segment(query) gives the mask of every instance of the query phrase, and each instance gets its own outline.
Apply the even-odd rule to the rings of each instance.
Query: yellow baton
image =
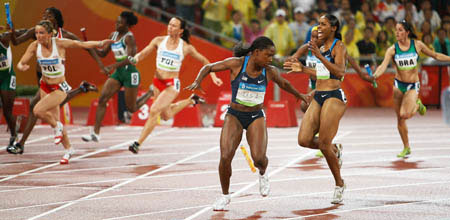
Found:
[[[252,160],[247,152],[245,146],[244,148],[244,144],[243,146],[242,144],[240,148],[244,156],[248,163],[249,167],[250,167],[252,172],[256,172],[256,169],[254,165]]]

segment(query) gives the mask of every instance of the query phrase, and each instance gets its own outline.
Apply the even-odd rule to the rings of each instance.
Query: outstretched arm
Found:
[[[347,54],[347,60],[352,67],[358,74],[360,78],[368,82],[373,82],[374,78],[369,76],[368,74],[363,72],[358,64],[351,56]]]
[[[383,62],[379,65],[374,74],[374,77],[375,79],[382,75],[385,71],[386,70],[389,63],[393,56],[394,56],[395,52],[395,46],[393,45],[386,51],[385,56]]]
[[[287,61],[294,62],[292,61],[298,60],[298,59],[306,54],[308,50],[308,44],[305,44],[303,45],[297,49],[295,53],[290,57],[287,58]]]
[[[308,100],[306,95],[302,94],[296,89],[295,89],[289,81],[284,78],[280,76],[279,72],[276,68],[271,66],[271,67],[265,69],[267,70],[271,80],[273,80],[279,87],[295,96],[297,99],[301,99],[306,102],[308,103]]]
[[[314,80],[316,80],[316,70],[312,68],[310,68],[303,66],[298,60],[294,60],[291,62],[292,61],[287,61],[283,64],[283,68],[290,71],[287,73],[296,72],[301,72],[306,73]]]
[[[205,65],[210,63],[208,59],[201,54],[191,45],[189,45],[188,48],[188,54],[190,54],[196,59],[203,63]],[[216,76],[215,72],[211,72],[210,74],[214,84],[218,86],[221,86],[223,83],[221,79]]]
[[[448,56],[444,54],[436,52],[430,49],[421,41],[417,40],[416,43],[418,47],[420,50],[421,51],[428,56],[429,56],[437,60],[441,61],[445,61],[450,62],[450,56]]]
[[[161,42],[162,38],[158,37],[156,37],[141,51],[134,56],[131,63],[135,65],[149,55],[152,51],[157,49],[159,43]]]
[[[93,48],[88,48],[90,49],[86,49],[89,53],[94,59],[97,63],[100,69],[104,72],[105,72],[103,63],[102,62],[98,55]],[[64,38],[70,39],[72,40],[81,41],[76,35],[72,33],[65,30],[63,30],[63,34]]]
[[[104,47],[108,46],[115,41],[108,39],[107,39],[100,41],[85,41],[83,42],[75,40],[66,39],[62,38],[64,39],[56,39],[56,44],[65,48],[82,48],[87,49],[89,48]]]
[[[133,36],[129,35],[125,38],[126,51],[129,56],[133,57],[136,53],[137,48],[136,45],[135,39]],[[106,67],[106,69],[107,73],[111,72],[111,70],[131,64],[128,58],[120,62],[117,62]]]
[[[35,34],[35,27],[31,28],[26,31],[19,36],[17,37],[18,32],[13,32],[16,34],[12,34],[11,43],[12,41],[13,45],[17,45],[22,43],[28,40],[33,38]]]
[[[22,57],[17,65],[17,68],[21,71],[25,71],[29,69],[29,65],[27,64],[34,55],[35,55],[37,46],[37,42],[35,41],[29,45],[25,53]]]
[[[196,78],[192,84],[186,87],[186,89],[191,90],[200,89],[201,91],[201,83],[206,76],[212,72],[215,72],[227,70],[231,70],[231,74],[233,75],[233,70],[239,71],[240,66],[242,63],[241,58],[232,57],[224,60],[213,63],[208,64],[202,67],[199,72]]]

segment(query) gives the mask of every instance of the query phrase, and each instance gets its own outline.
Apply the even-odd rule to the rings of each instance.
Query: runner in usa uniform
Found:
[[[317,81],[316,91],[314,95],[314,99],[311,103],[302,120],[298,136],[298,142],[300,146],[315,149],[320,149],[326,159],[335,180],[335,191],[331,203],[338,204],[343,201],[343,194],[345,187],[344,181],[341,177],[340,170],[342,163],[341,157],[342,153],[342,145],[332,144],[332,141],[336,134],[338,129],[340,120],[345,112],[346,106],[346,99],[343,91],[340,87],[345,72],[346,49],[341,40],[341,36],[339,32],[339,21],[335,16],[328,14],[323,16],[319,19],[318,34],[318,41],[324,42],[320,49],[318,47],[315,42],[308,42],[308,48],[318,59],[315,69],[303,67],[300,62],[287,62],[284,64],[285,68],[298,72],[305,72],[309,74],[316,75]],[[319,131],[319,138],[313,136]]]
[[[230,74],[232,91],[232,99],[226,115],[220,138],[220,156],[219,173],[222,190],[223,195],[216,200],[213,206],[214,211],[222,210],[230,203],[231,197],[229,193],[230,179],[232,172],[231,162],[241,141],[244,129],[247,129],[246,135],[254,164],[259,170],[259,188],[261,196],[267,196],[270,191],[269,176],[266,170],[268,163],[268,159],[266,155],[267,145],[267,130],[266,126],[265,115],[262,109],[268,82],[270,80],[274,81],[282,89],[294,95],[297,99],[301,99],[307,102],[307,96],[298,92],[287,80],[281,77],[277,69],[271,65],[275,51],[274,43],[268,37],[257,37],[249,48],[244,48],[240,43],[234,50],[234,57],[230,58],[211,64],[205,65],[200,71],[195,80],[187,89],[191,90],[200,89],[201,82],[209,73],[227,70],[230,70]]]
[[[26,141],[34,127],[38,118],[33,114],[33,109],[36,104],[40,99],[39,91],[32,99],[30,105],[30,109],[29,113],[27,117],[27,122],[23,132],[23,134],[19,142],[17,142],[14,146],[10,146],[6,149],[8,153],[17,154],[22,154],[24,151],[24,146]],[[63,28],[64,22],[63,17],[61,11],[53,7],[45,9],[43,16],[43,20],[49,20],[53,25],[53,27],[57,27],[53,32],[53,36],[59,38],[65,38],[73,40],[80,40],[77,36]],[[59,105],[62,106],[70,100],[77,95],[81,93],[86,93],[90,91],[98,91],[96,86],[87,82],[83,80],[80,84],[80,86],[67,92],[67,96],[65,100]],[[12,39],[14,44],[18,44],[23,43],[31,39],[36,39],[35,32],[35,26],[23,33],[19,36]],[[86,49],[98,64],[101,71],[104,71],[104,67],[102,62],[93,49]],[[37,78],[38,86],[40,81],[42,74],[41,68],[38,63],[36,68],[37,74]]]
[[[404,146],[402,152],[397,155],[397,157],[403,158],[411,153],[408,137],[408,129],[406,124],[406,120],[412,117],[418,110],[421,115],[426,113],[426,108],[418,97],[420,85],[419,81],[418,54],[421,52],[428,56],[440,61],[450,61],[450,57],[440,53],[438,53],[430,49],[420,40],[414,40],[416,37],[412,30],[411,25],[404,20],[396,24],[396,34],[397,42],[386,51],[384,59],[380,66],[375,70],[374,77],[376,78],[382,75],[385,71],[390,61],[392,60],[397,71],[396,71],[393,89],[394,108],[397,116],[397,126]]]
[[[46,122],[54,129],[55,136],[54,143],[57,144],[62,143],[66,151],[60,162],[62,164],[67,164],[74,151],[70,144],[66,131],[59,119],[59,105],[63,102],[71,88],[65,80],[65,65],[64,67],[66,48],[90,48],[106,46],[113,42],[111,40],[83,42],[66,39],[61,39],[52,37],[53,29],[52,23],[47,20],[43,20],[35,27],[35,31],[37,40],[31,43],[22,57],[17,66],[20,71],[25,71],[29,69],[28,63],[34,55],[41,67],[43,74],[40,83],[40,91],[41,100],[33,107],[33,112],[37,117]]]
[[[202,103],[205,101],[193,93],[189,98],[176,102],[178,103],[171,103],[178,95],[180,91],[180,83],[179,79],[181,65],[184,58],[188,55],[190,55],[204,64],[209,64],[208,59],[199,53],[194,46],[189,43],[189,32],[186,26],[186,22],[181,17],[175,17],[170,20],[168,25],[167,36],[162,36],[156,37],[140,52],[133,57],[129,55],[129,62],[135,64],[141,61],[153,51],[157,49],[156,68],[155,76],[153,80],[153,84],[155,95],[155,99],[151,107],[149,116],[141,133],[139,139],[129,146],[129,150],[134,153],[138,153],[139,147],[151,133],[156,125],[159,114],[163,120],[168,120],[188,105]],[[219,86],[223,82],[212,73],[212,82]]]
[[[307,53],[306,60],[306,65],[309,69],[314,70],[317,62],[321,62],[318,58],[314,56],[310,50],[308,50],[308,44],[305,44],[299,48],[292,57],[288,58],[288,62],[294,62],[298,60],[301,56]],[[367,73],[363,73],[357,62],[351,57],[347,53],[346,59],[353,69],[358,73],[359,77],[366,81],[371,82],[373,81],[373,78],[370,78]],[[316,75],[313,73],[309,73],[309,86],[307,92],[313,97],[316,87]],[[318,40],[318,34],[317,27],[319,26],[314,26],[311,31],[311,42],[316,43],[319,47],[324,43]],[[303,101],[301,104],[301,110],[305,113],[309,105]],[[317,157],[323,157],[323,154],[319,149],[316,154]],[[341,78],[342,82],[345,78]],[[315,135],[318,136],[318,133]]]
[[[131,12],[125,11],[121,13],[116,22],[116,31],[111,33],[110,37],[114,42],[112,45],[104,50],[98,51],[99,56],[104,57],[111,51],[113,52],[116,60],[116,63],[110,65],[105,68],[107,73],[113,70],[116,70],[106,81],[100,95],[99,101],[96,113],[95,125],[90,134],[82,136],[82,140],[87,142],[92,141],[98,142],[100,139],[100,129],[106,110],[106,106],[109,99],[121,89],[122,85],[125,89],[125,101],[127,109],[131,112],[137,111],[141,106],[145,104],[154,92],[150,89],[143,95],[137,99],[138,92],[138,88],[140,84],[140,73],[134,65],[129,64],[127,57],[135,55],[137,48],[134,36],[128,29],[137,24],[138,20],[136,16]]]

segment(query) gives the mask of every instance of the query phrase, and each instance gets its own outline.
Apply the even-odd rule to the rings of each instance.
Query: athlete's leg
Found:
[[[200,97],[195,94],[193,94],[188,98],[184,99],[175,103],[172,103],[169,108],[165,109],[161,114],[161,118],[164,120],[167,120],[174,117],[175,115],[183,109],[192,104],[204,103],[204,102],[203,98]]]
[[[419,104],[417,104],[418,96],[416,90],[408,90],[403,96],[403,97],[400,110],[400,114],[402,118],[407,119],[408,119],[414,116],[417,111],[419,107]]]
[[[336,146],[332,144],[332,140],[333,140],[337,132],[339,125],[340,120],[344,113],[346,108],[346,104],[342,100],[335,98],[328,98],[324,103],[321,110],[320,116],[319,143],[319,147],[327,161],[327,163],[332,173],[335,180],[336,186],[344,187],[344,183],[341,177],[338,159],[336,153]]]
[[[177,96],[179,92],[172,87],[174,86],[170,86],[165,89],[159,94],[158,95],[155,100],[150,109],[149,117],[148,118],[137,142],[138,144],[142,144],[148,136],[153,130],[157,123],[157,119],[160,114],[169,107],[172,102]]]
[[[241,142],[243,130],[242,126],[236,117],[230,114],[226,114],[223,126],[221,133],[220,142],[220,151],[219,174],[223,195],[228,195],[229,193],[230,178],[232,174],[232,168],[231,163],[235,154],[236,150]],[[258,164],[260,167],[262,166]]]
[[[268,164],[268,159],[266,155],[267,145],[267,137],[268,139],[267,132],[265,117],[261,117],[252,122],[249,126],[246,133],[247,141],[249,145],[251,151],[251,155],[255,166],[258,168],[261,175],[264,175]]]
[[[108,78],[105,83],[100,96],[96,112],[96,118],[94,128],[94,133],[98,135],[100,132],[100,128],[106,111],[106,107],[107,103],[111,97],[119,91],[121,86],[120,82],[115,79],[111,78]]]
[[[407,127],[406,122],[406,118],[401,116],[401,109],[404,95],[403,94],[400,90],[394,87],[393,92],[393,96],[394,108],[397,118],[397,127],[404,146],[404,148],[409,148],[408,128]]]
[[[46,122],[54,129],[57,125],[57,121],[59,121],[59,118],[57,118],[59,115],[59,104],[65,99],[67,95],[63,91],[59,90],[52,91],[52,92],[48,94],[41,90],[40,91],[41,95],[41,99],[36,105],[33,110],[34,114],[39,118]]]
[[[146,103],[149,98],[153,95],[153,91],[154,90],[150,89],[143,95],[138,98],[137,99],[138,89],[137,87],[133,88],[129,88],[125,87],[125,102],[128,110],[133,113],[134,112],[136,112],[140,107]]]
[[[314,149],[319,149],[318,138],[314,137],[317,132],[319,131],[319,128],[320,124],[319,124],[321,116],[321,107],[317,102],[317,101],[313,99],[306,112],[303,117],[300,127],[298,135],[298,144],[303,147]]]
[[[11,138],[15,138],[17,136],[16,129],[16,122],[15,118],[12,113],[13,108],[14,104],[14,101],[16,93],[14,90],[1,90],[0,93],[3,109],[3,114],[10,130]],[[9,146],[10,146],[15,143],[10,143]]]

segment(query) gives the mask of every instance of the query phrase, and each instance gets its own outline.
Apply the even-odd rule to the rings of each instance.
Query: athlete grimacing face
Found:
[[[44,26],[40,25],[36,25],[35,30],[35,34],[36,38],[40,44],[43,44],[49,41],[49,40],[52,36],[52,34],[47,31]]]
[[[255,53],[255,61],[257,65],[264,67],[266,67],[272,64],[273,58],[276,53],[275,47],[274,46],[270,46],[270,47],[260,50],[261,49],[257,49],[252,53]]]
[[[52,14],[49,10],[45,10],[42,18],[44,20],[48,20],[55,26],[53,27],[57,27],[58,25],[57,21],[53,13]]]
[[[172,18],[169,22],[167,32],[168,35],[173,36],[175,35],[176,36],[180,37],[184,30],[181,29],[181,21],[176,18]]]

